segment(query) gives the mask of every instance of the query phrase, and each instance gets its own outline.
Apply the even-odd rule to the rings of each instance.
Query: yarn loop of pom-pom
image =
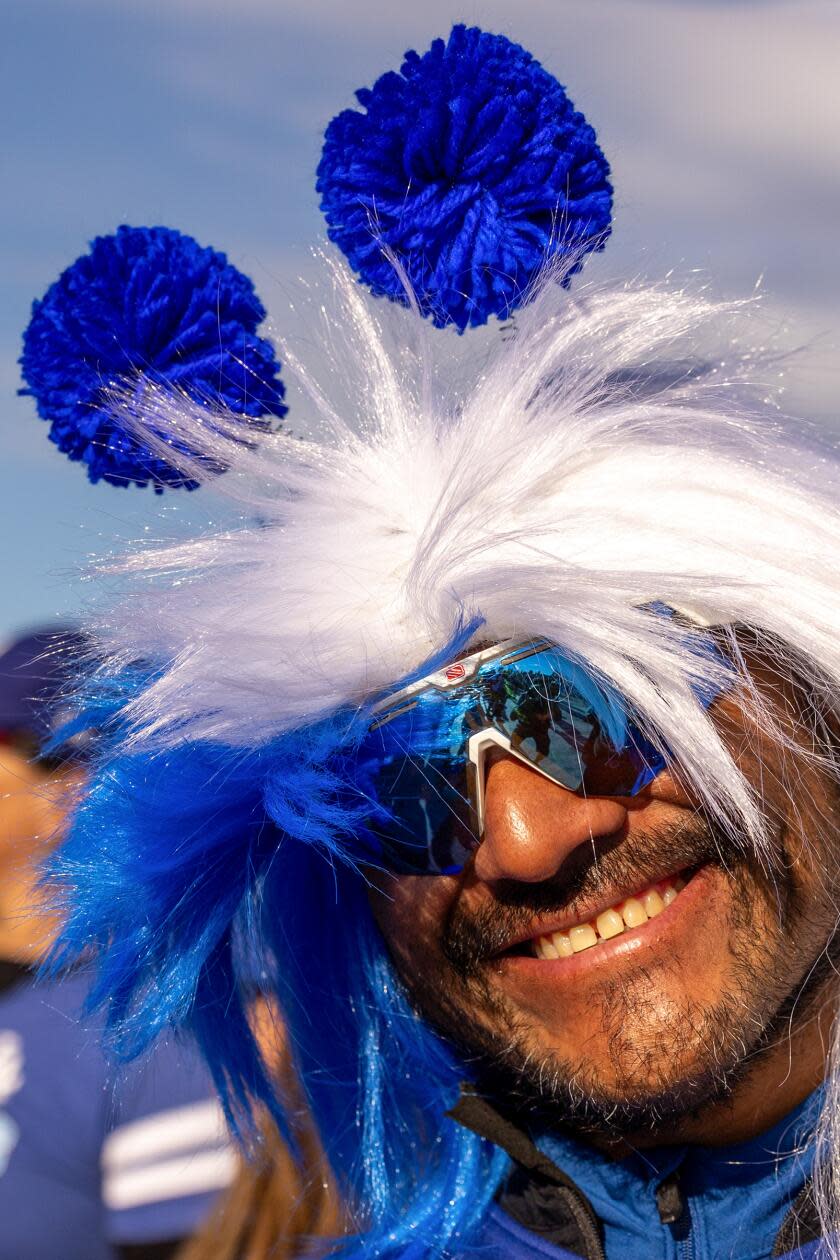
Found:
[[[50,423],[50,438],[70,459],[83,461],[92,483],[101,479],[116,485],[195,488],[198,483],[120,424],[109,402],[115,391],[140,389],[147,380],[210,408],[223,406],[242,418],[245,439],[267,429],[267,417],[283,418],[286,410],[274,346],[255,332],[266,314],[250,279],[228,262],[226,256],[171,228],[122,226],[112,235],[95,238],[88,253],[75,261],[34,305],[20,360],[27,387],[19,392],[34,396],[39,415]],[[223,465],[189,451],[211,474],[224,471]],[[177,439],[157,435],[179,449]]]
[[[376,294],[407,305],[408,299],[395,257],[404,271],[422,312],[440,328],[451,323],[460,330],[485,323],[493,315],[506,319],[527,297],[528,289],[550,261],[560,259],[563,283],[567,285],[589,251],[602,248],[610,230],[612,195],[608,165],[591,126],[574,108],[563,87],[526,50],[505,38],[458,24],[446,43],[438,38],[424,55],[409,50],[399,73],[390,72],[355,94],[363,110],[347,109],[333,119],[326,132],[317,185],[330,237],[343,251],[358,277]]]

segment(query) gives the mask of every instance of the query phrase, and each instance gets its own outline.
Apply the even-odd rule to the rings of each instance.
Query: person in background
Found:
[[[36,972],[58,925],[44,909],[38,874],[40,861],[60,838],[65,821],[85,781],[85,743],[73,740],[55,753],[45,752],[53,728],[66,717],[61,700],[68,677],[76,672],[87,648],[83,637],[70,631],[43,630],[24,636],[0,653],[0,1260],[162,1260],[173,1255],[206,1217],[217,1192],[230,1181],[234,1163],[219,1105],[212,1095],[207,1070],[180,1045],[162,1041],[151,1061],[116,1074],[105,1058],[95,1024],[78,1021],[87,988],[83,971],[67,973],[60,980],[36,983]]]

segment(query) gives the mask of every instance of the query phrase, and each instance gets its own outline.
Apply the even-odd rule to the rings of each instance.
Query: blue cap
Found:
[[[35,629],[13,642],[0,652],[0,736],[7,735],[30,737],[39,747],[47,741],[54,731],[70,714],[67,705],[68,692],[90,655],[90,643],[86,637],[70,627]]]

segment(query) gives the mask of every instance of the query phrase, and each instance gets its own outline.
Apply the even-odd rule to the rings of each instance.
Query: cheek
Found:
[[[840,822],[835,786],[806,766],[792,764],[792,758],[788,757],[772,765],[765,773],[765,813],[773,829],[778,865],[775,879],[764,890],[769,917],[781,922],[790,947],[796,952],[818,938],[823,945],[837,920],[837,907],[840,894],[840,855],[838,851],[838,828]]]
[[[441,945],[444,925],[458,891],[458,880],[444,876],[389,876],[377,871],[370,874],[371,884],[369,895],[372,912],[385,940],[403,975],[410,976],[427,974],[429,967],[442,960]]]
[[[822,950],[838,930],[840,895],[840,870],[836,842],[837,825],[823,818],[818,826],[809,829],[810,834],[797,834],[786,847],[787,881],[789,894],[782,913],[787,950],[790,958],[808,957]]]
[[[814,764],[778,742],[752,724],[744,725],[744,717],[734,705],[722,704],[716,712],[716,723],[724,742],[744,777],[756,788],[769,831],[771,880],[763,887],[771,919],[781,919],[786,928],[798,928],[808,937],[810,928],[824,929],[835,918],[840,888],[840,857],[838,839],[840,808],[837,784]],[[783,731],[793,741],[802,739],[801,716],[776,706]]]

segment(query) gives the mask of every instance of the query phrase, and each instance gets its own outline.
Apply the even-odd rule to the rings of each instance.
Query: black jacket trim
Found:
[[[529,1137],[497,1112],[487,1100],[468,1087],[464,1087],[459,1101],[448,1114],[460,1124],[504,1150],[517,1165],[498,1197],[499,1207],[517,1223],[555,1245],[562,1247],[585,1260],[606,1260],[601,1225],[589,1200],[570,1178],[534,1145]]]

